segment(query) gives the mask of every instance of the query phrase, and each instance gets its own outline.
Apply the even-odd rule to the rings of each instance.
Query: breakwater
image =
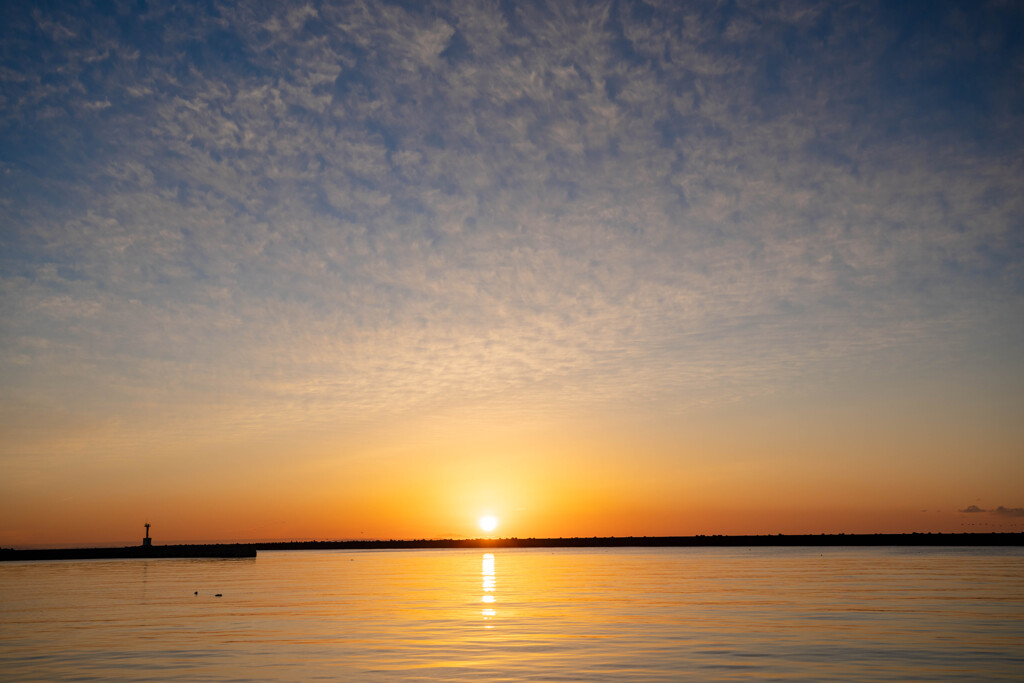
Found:
[[[71,548],[15,550],[11,549],[0,549],[0,561],[108,559],[186,558],[233,558],[256,557],[257,549],[250,544],[202,544],[200,545],[188,545],[132,546],[116,548]]]

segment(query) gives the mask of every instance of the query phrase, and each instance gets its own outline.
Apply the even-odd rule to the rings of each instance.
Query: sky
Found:
[[[1024,530],[1024,6],[1016,2],[615,1],[611,2],[9,2],[0,31],[0,546],[136,543],[149,520],[155,541],[480,537],[477,518],[494,515],[501,537]]]

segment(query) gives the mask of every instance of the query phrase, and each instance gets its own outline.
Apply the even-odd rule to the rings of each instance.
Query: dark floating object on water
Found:
[[[220,593],[216,594],[215,593],[215,597],[222,597],[222,594]]]
[[[198,591],[196,591],[195,590],[194,595],[198,595]]]

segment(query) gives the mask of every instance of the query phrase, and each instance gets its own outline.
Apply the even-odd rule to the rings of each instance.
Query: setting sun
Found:
[[[498,519],[490,515],[479,518],[479,525],[482,530],[489,533],[495,530],[498,525]]]

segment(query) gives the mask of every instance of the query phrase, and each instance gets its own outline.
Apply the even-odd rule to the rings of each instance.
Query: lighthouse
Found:
[[[144,526],[146,530],[146,534],[144,538],[142,543],[143,547],[151,547],[151,542],[152,540],[149,535],[150,523],[146,522]]]

